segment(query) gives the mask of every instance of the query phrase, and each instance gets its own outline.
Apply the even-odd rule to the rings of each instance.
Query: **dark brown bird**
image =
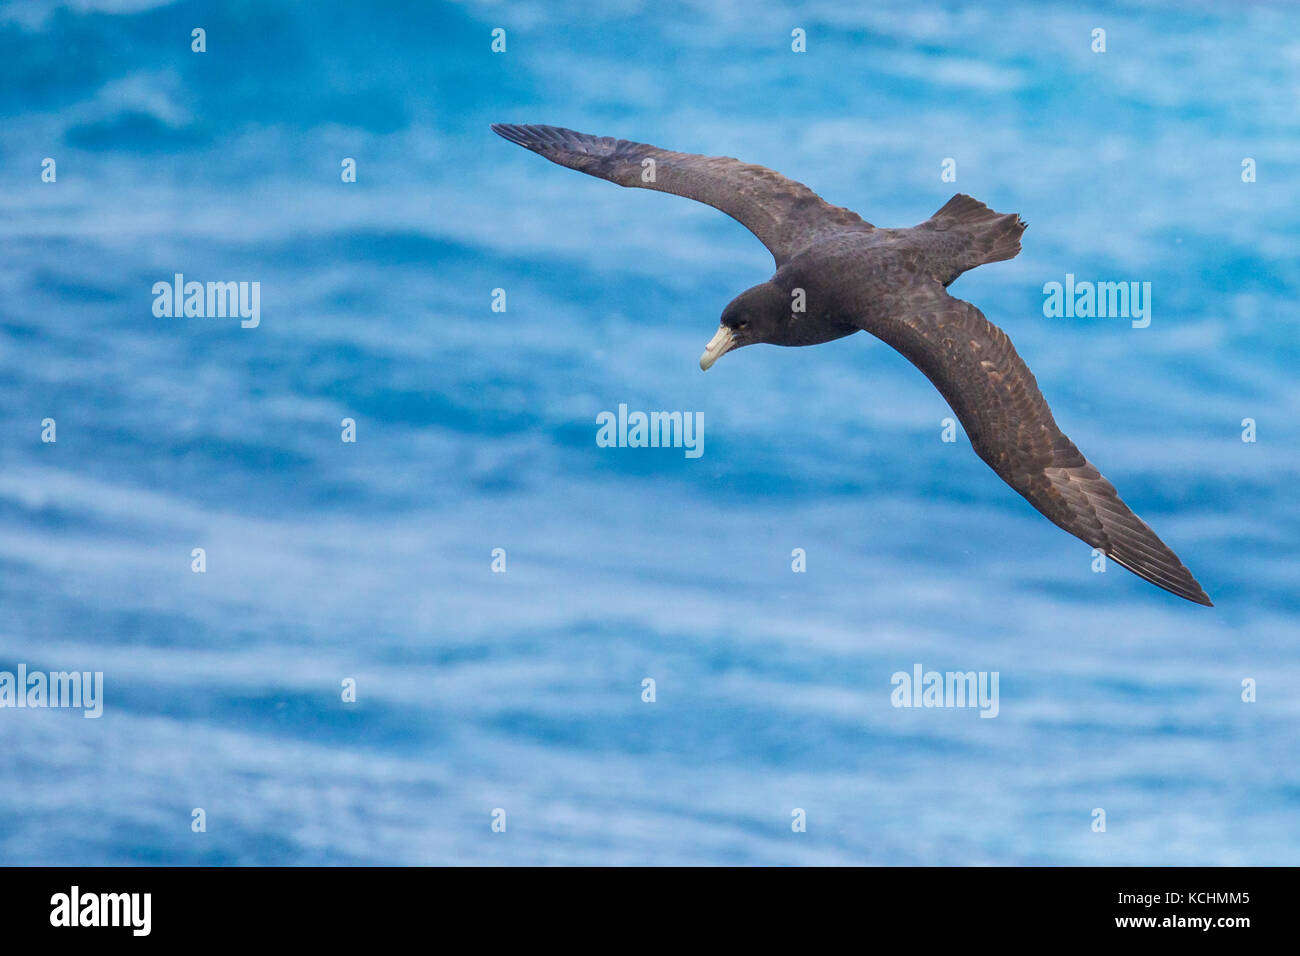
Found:
[[[1121,501],[1114,488],[1059,429],[1032,375],[1005,333],[968,302],[950,296],[944,288],[967,269],[1017,256],[1025,224],[1016,214],[998,214],[971,197],[958,193],[927,221],[908,229],[877,228],[849,210],[828,204],[810,189],[769,169],[728,158],[673,152],[648,145],[548,126],[492,125],[494,132],[561,165],[622,185],[668,192],[694,199],[723,211],[750,229],[775,257],[776,271],[772,278],[739,294],[723,311],[720,326],[699,361],[706,371],[722,354],[758,342],[789,346],[819,344],[865,330],[900,352],[934,384],[961,421],[977,454],[1008,484],[1050,520],[1142,578],[1194,603],[1213,604],[1178,557]]]

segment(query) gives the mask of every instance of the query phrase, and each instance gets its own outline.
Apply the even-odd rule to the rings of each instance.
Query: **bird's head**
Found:
[[[790,297],[770,281],[741,292],[723,311],[718,330],[707,345],[700,359],[701,370],[708,370],[723,354],[746,345],[764,342],[780,342],[791,319]]]

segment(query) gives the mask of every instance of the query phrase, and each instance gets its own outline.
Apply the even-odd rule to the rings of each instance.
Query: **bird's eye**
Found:
[[[749,324],[749,320],[741,320],[738,324],[737,328],[742,329],[747,328]]]

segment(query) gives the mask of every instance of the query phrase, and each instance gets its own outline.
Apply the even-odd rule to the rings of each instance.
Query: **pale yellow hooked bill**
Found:
[[[702,370],[708,370],[716,361],[722,355],[735,347],[735,339],[733,331],[724,325],[720,325],[718,330],[706,346],[699,363]]]

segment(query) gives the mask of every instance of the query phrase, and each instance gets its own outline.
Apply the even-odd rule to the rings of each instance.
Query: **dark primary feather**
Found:
[[[771,252],[778,265],[826,235],[847,230],[865,231],[874,228],[852,211],[827,203],[809,188],[763,166],[742,163],[736,159],[667,151],[650,145],[607,137],[598,137],[554,126],[495,124],[490,128],[506,139],[531,150],[556,163],[625,186],[651,189],[681,195],[713,206],[745,225]],[[653,160],[653,180],[649,180],[646,159]]]
[[[977,453],[1005,481],[1055,524],[1105,553],[1108,558],[1154,584],[1195,603],[1212,607],[1212,602],[1182,562],[1141,519],[1124,504],[1113,487],[1060,430],[1031,373],[1005,333],[968,302],[950,296],[934,278],[916,276],[901,287],[892,305],[893,320],[873,331],[903,353],[932,381],[959,417]]]

